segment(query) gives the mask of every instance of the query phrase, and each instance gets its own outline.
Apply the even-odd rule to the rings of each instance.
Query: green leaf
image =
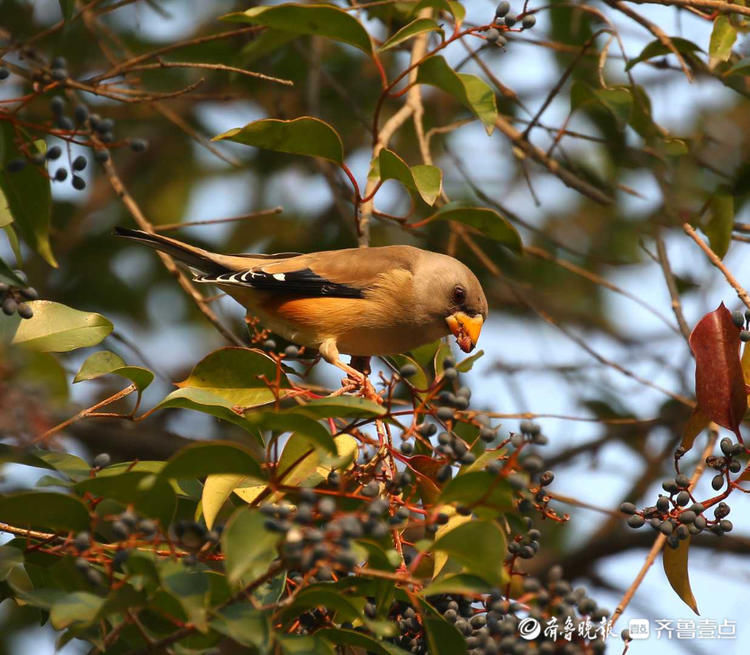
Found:
[[[85,591],[74,591],[63,596],[54,602],[50,609],[50,624],[57,630],[62,630],[72,625],[89,625],[95,621],[105,602],[104,598]]]
[[[301,413],[318,418],[367,418],[381,416],[385,414],[387,410],[381,405],[369,400],[352,396],[340,396],[312,400],[287,412]]]
[[[461,523],[441,536],[431,545],[431,550],[444,553],[466,567],[468,573],[475,574],[493,585],[499,585],[503,583],[503,562],[505,555],[505,537],[498,527],[493,521],[476,520]]]
[[[6,164],[13,159],[27,159],[17,146],[15,132],[10,121],[2,121],[0,136],[0,187],[4,194],[10,214],[26,242],[35,250],[53,267],[57,266],[49,241],[49,234],[51,210],[51,197],[50,180],[36,166],[28,165],[21,171],[10,173],[6,170]],[[36,141],[27,143],[30,155],[44,151],[44,141]]]
[[[344,156],[341,138],[334,128],[322,120],[311,117],[301,117],[293,120],[265,119],[255,121],[239,128],[235,128],[214,137],[212,141],[227,140],[272,151],[324,158],[339,165],[343,164]]]
[[[400,182],[409,189],[417,192],[426,204],[433,205],[440,193],[442,186],[442,172],[440,168],[429,165],[417,165],[410,168],[397,154],[385,148],[380,151],[378,158],[373,161],[370,177],[385,180],[394,179]]]
[[[219,609],[210,623],[210,627],[241,645],[255,648],[262,654],[268,653],[271,646],[271,629],[268,617],[264,612],[254,609],[249,603],[235,603]]]
[[[696,601],[691,588],[688,571],[688,559],[690,543],[690,538],[684,540],[680,540],[677,548],[672,548],[668,545],[663,548],[662,557],[664,570],[668,580],[673,589],[682,600],[697,614],[699,613]]]
[[[617,123],[620,129],[624,129],[630,120],[633,106],[633,100],[630,90],[625,87],[619,87],[607,89],[594,89],[584,82],[577,80],[572,85],[570,94],[572,111],[588,104],[600,105],[609,111]]]
[[[721,260],[725,256],[731,243],[731,238],[735,216],[733,195],[725,191],[719,191],[710,199],[708,218],[702,223],[701,228],[708,238],[711,248]]]
[[[244,64],[248,65],[259,59],[273,52],[290,41],[296,38],[296,34],[285,31],[268,28],[264,30],[244,46],[240,52],[240,57]]]
[[[253,485],[254,481],[244,475],[232,474],[211,474],[206,477],[203,487],[201,499],[201,507],[206,524],[208,529],[212,529],[217,516],[225,503],[235,489],[242,486]]]
[[[0,496],[0,520],[19,527],[36,527],[47,530],[66,531],[81,531],[89,528],[89,513],[87,508],[81,500],[66,494],[29,491],[25,491]]]
[[[672,50],[661,42],[660,40],[656,39],[645,46],[639,55],[635,58],[629,60],[625,68],[626,72],[639,63],[656,57],[673,54]],[[684,55],[689,55],[695,51],[704,52],[699,46],[688,40],[678,37],[668,37],[677,51]]]
[[[488,593],[492,590],[492,586],[485,580],[477,576],[469,574],[459,574],[445,577],[426,586],[420,593],[425,598],[433,595],[446,594],[457,594],[470,596],[478,594]]]
[[[469,225],[479,230],[482,234],[503,244],[515,252],[521,253],[522,246],[520,236],[514,227],[502,216],[493,209],[477,207],[461,206],[452,203],[441,208],[438,212],[427,219],[427,221],[440,220],[450,220]]]
[[[260,25],[301,35],[318,35],[351,45],[370,55],[373,49],[369,34],[358,20],[350,13],[330,5],[307,5],[286,3],[274,6],[260,6],[251,8],[244,12],[228,14],[222,18],[233,22],[243,22]]]
[[[203,477],[209,474],[216,474],[235,473],[263,480],[263,475],[259,464],[251,450],[235,442],[223,441],[204,441],[189,445],[181,449],[169,459],[159,475],[165,478],[182,479]]]
[[[277,633],[276,639],[282,651],[283,655],[335,655],[335,649],[329,642],[316,634],[310,635],[283,635]]]
[[[44,462],[51,468],[61,473],[73,481],[77,481],[89,478],[91,467],[86,461],[76,456],[65,452],[53,451],[36,450],[31,453]]]
[[[460,372],[465,373],[471,371],[476,361],[480,359],[484,354],[484,350],[480,350],[468,357],[467,357],[457,364],[455,368]]]
[[[28,302],[33,311],[33,317],[21,322],[13,340],[13,344],[21,344],[27,347],[45,352],[65,352],[84,347],[96,345],[112,332],[113,326],[111,322],[99,314],[80,311],[52,301],[39,300]]]
[[[109,351],[99,351],[94,353],[86,359],[74,379],[74,383],[97,378],[107,374],[116,374],[129,380],[135,384],[140,393],[154,380],[154,373],[144,367],[129,366],[117,355]]]
[[[260,512],[243,507],[235,511],[227,523],[222,533],[222,551],[225,556],[225,570],[230,585],[235,586],[244,578],[250,581],[265,573],[269,565],[276,556],[276,546],[279,539],[279,535],[269,532],[264,526],[265,519]]]
[[[1,187],[0,190],[0,227],[6,227],[12,224],[13,218],[7,201]]]
[[[339,591],[324,583],[309,586],[301,590],[295,595],[291,604],[285,607],[281,615],[281,620],[290,622],[296,620],[305,610],[321,606],[335,613],[335,619],[337,623],[362,619],[362,613],[352,601]]]
[[[30,452],[26,449],[6,444],[0,443],[0,463],[11,462],[33,467],[54,470],[54,466],[37,456],[34,452]]]
[[[274,360],[259,351],[244,348],[228,347],[211,352],[195,366],[188,378],[176,385],[182,388],[201,389],[224,399],[234,406],[245,409],[255,407],[273,402],[277,397],[266,382],[274,382],[277,374],[277,366]],[[278,384],[280,397],[283,397],[290,387],[287,377],[282,372]]]
[[[737,38],[737,30],[732,24],[728,15],[721,14],[715,19],[710,39],[709,48],[709,55],[713,61],[728,61],[731,55],[733,46]]]
[[[201,631],[206,631],[208,626],[207,619],[207,606],[210,596],[210,589],[209,578],[206,571],[201,569],[190,569],[184,566],[182,562],[170,560],[159,565],[159,572],[164,590],[177,601],[185,612],[190,622],[194,624]]]
[[[388,642],[380,641],[369,635],[352,629],[336,628],[324,628],[316,632],[316,634],[335,644],[344,647],[344,652],[365,652],[380,655],[407,655],[409,651],[404,650]]]
[[[431,655],[461,655],[466,653],[466,640],[456,628],[439,615],[425,616],[424,622],[424,626],[428,644],[429,644],[428,651]]]
[[[727,70],[724,74],[725,76],[734,75],[750,75],[750,57],[746,57],[741,59]]]
[[[480,78],[473,75],[455,72],[441,56],[432,56],[427,59],[419,66],[417,76],[417,83],[435,86],[452,96],[477,115],[480,120],[485,126],[488,135],[492,133],[498,115],[495,96],[490,86]]]
[[[19,265],[22,263],[23,259],[19,240],[12,225],[5,225],[2,229],[5,231],[8,241],[14,256]]]
[[[71,18],[75,9],[75,0],[59,0],[59,3],[62,15],[65,21],[69,21]]]
[[[12,546],[0,546],[0,581],[5,581],[15,568],[23,566],[24,562],[24,556],[23,551]]]
[[[446,504],[454,502],[475,507],[475,512],[482,508],[490,508],[492,516],[496,516],[499,512],[507,512],[513,508],[513,498],[510,486],[506,481],[486,471],[470,471],[459,475],[448,482],[444,487],[440,497],[440,504]]]
[[[444,32],[434,20],[427,18],[417,18],[400,29],[383,43],[379,49],[382,52],[394,47],[422,33],[436,31],[440,32],[442,38],[444,38]]]
[[[464,7],[460,2],[448,0],[421,0],[412,10],[411,14],[417,14],[424,8],[430,7],[445,11],[453,15],[457,24],[462,24],[466,12]]]
[[[264,445],[256,427],[248,422],[232,402],[211,392],[196,388],[183,388],[176,390],[163,399],[154,409],[179,408],[199,411],[216,417],[239,426],[255,437],[260,446]]]
[[[0,281],[4,282],[7,284],[20,287],[24,287],[26,286],[23,282],[3,259],[0,257]]]
[[[302,411],[294,411],[298,408],[281,412],[255,412],[247,415],[248,422],[264,430],[272,431],[278,434],[292,432],[302,438],[306,438],[314,447],[328,453],[336,454],[336,445],[329,431],[317,420],[307,415]]]
[[[118,474],[105,474],[106,469],[95,477],[79,481],[75,486],[75,490],[81,494],[87,492],[99,497],[115,500],[125,505],[132,504],[139,513],[145,516],[159,520],[163,528],[169,526],[175,513],[177,505],[177,498],[174,490],[168,481],[149,471],[127,470]]]

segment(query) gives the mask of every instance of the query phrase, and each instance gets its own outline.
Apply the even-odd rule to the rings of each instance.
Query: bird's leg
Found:
[[[350,366],[355,369],[359,371],[366,376],[371,375],[370,357],[366,356],[356,356],[352,355],[350,359]]]
[[[325,341],[320,345],[319,350],[321,354],[326,361],[347,373],[347,377],[342,382],[342,388],[334,395],[340,395],[347,392],[356,390],[361,391],[363,396],[378,402],[381,400],[369,380],[368,375],[370,371],[368,357],[352,357],[350,366],[341,361],[337,346],[333,338]],[[360,370],[354,366],[358,366],[365,370]]]

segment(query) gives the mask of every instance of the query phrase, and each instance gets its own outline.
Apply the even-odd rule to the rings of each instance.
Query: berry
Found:
[[[746,330],[741,330],[740,333],[739,337],[742,342],[746,342],[750,341],[750,331]]]
[[[446,380],[455,380],[458,376],[458,372],[454,367],[445,367],[443,375]]]
[[[83,124],[87,121],[89,116],[89,112],[88,108],[84,105],[77,105],[74,110],[74,115],[75,121],[79,124]]]
[[[46,162],[44,153],[36,152],[29,158],[33,165],[40,166]]]
[[[17,158],[9,161],[6,165],[6,170],[10,173],[14,173],[19,172],[25,168],[27,161],[24,159]]]
[[[69,131],[74,129],[75,127],[74,123],[73,123],[72,119],[66,116],[60,116],[56,121],[57,127],[63,130]]]
[[[625,502],[620,505],[620,511],[625,514],[634,515],[637,510],[636,506],[632,503],[629,502]]]
[[[29,300],[35,300],[39,299],[39,295],[35,288],[31,287],[27,287],[25,288],[20,288],[19,291],[21,295],[25,298]]]
[[[712,478],[711,485],[714,490],[718,491],[723,487],[725,480],[724,474],[717,474]]]
[[[0,81],[7,79],[9,77],[10,73],[8,69],[4,67],[0,67]]]
[[[428,438],[434,435],[437,431],[437,426],[433,423],[422,423],[416,428],[419,433],[423,436]]]
[[[485,33],[485,37],[488,42],[492,43],[496,43],[501,36],[500,31],[496,28],[489,28]]]
[[[17,309],[17,304],[13,297],[7,296],[2,303],[2,309],[3,313],[9,316],[13,315]]]
[[[105,467],[109,465],[111,461],[111,456],[107,453],[99,453],[94,459],[94,466],[97,468],[101,468]]]
[[[417,372],[417,368],[412,364],[406,364],[399,369],[399,374],[402,378],[406,378],[414,376]]]
[[[507,27],[512,27],[517,21],[517,16],[514,14],[507,14],[504,18],[504,22]]]
[[[19,302],[17,306],[17,311],[19,315],[22,319],[31,319],[33,316],[33,311],[31,307],[27,304],[23,302]]]
[[[66,69],[62,68],[53,68],[51,71],[51,76],[53,80],[60,81],[64,81],[68,77],[68,73]]]
[[[733,322],[739,328],[743,328],[745,324],[745,319],[744,314],[741,310],[736,310],[731,313],[731,317]]]
[[[61,182],[66,180],[68,175],[68,171],[64,168],[61,167],[56,170],[54,177],[55,180]]]
[[[81,190],[85,189],[86,185],[85,180],[81,177],[73,174],[72,181],[72,186],[77,190]]]
[[[686,506],[690,501],[690,494],[686,491],[681,491],[676,495],[675,501],[678,506]]]
[[[674,479],[668,479],[662,483],[662,488],[670,494],[675,493],[680,489]]]
[[[639,515],[631,515],[627,522],[631,528],[639,528],[643,526],[645,522],[644,518]]]
[[[62,152],[61,148],[56,145],[49,148],[46,153],[46,158],[49,160],[56,160],[61,156]]]
[[[452,468],[448,463],[439,469],[436,474],[437,481],[442,483],[446,482],[452,478]]]
[[[77,534],[73,542],[76,549],[80,551],[84,551],[88,549],[90,545],[91,538],[89,533],[84,531]]]
[[[413,453],[414,447],[412,443],[410,442],[403,442],[400,449],[403,455],[410,455]]]
[[[53,113],[58,117],[62,115],[64,111],[65,107],[65,101],[63,97],[59,96],[53,96],[50,101],[50,108]]]
[[[553,482],[554,478],[554,473],[551,471],[546,471],[541,475],[540,480],[540,486],[547,486]]]
[[[656,506],[659,511],[663,513],[668,511],[670,506],[668,497],[663,496],[659,496],[659,497],[656,503]]]
[[[123,522],[119,520],[115,520],[111,525],[112,532],[115,538],[122,540],[127,538],[130,532],[129,527]]]
[[[67,61],[65,57],[61,56],[57,56],[53,58],[51,64],[51,68],[63,69],[67,68]]]
[[[507,0],[503,0],[497,5],[495,13],[496,17],[500,18],[505,16],[510,10],[510,4]]]
[[[444,421],[452,419],[454,415],[454,411],[451,407],[447,407],[443,406],[444,407],[439,407],[436,413],[437,418]]]
[[[536,15],[531,14],[523,17],[522,23],[523,29],[530,29],[534,27],[536,23]]]
[[[681,489],[686,489],[690,486],[690,481],[689,477],[683,474],[679,474],[675,479],[677,486]]]
[[[697,517],[694,511],[690,510],[686,510],[681,513],[678,518],[681,523],[688,524],[693,523]]]
[[[285,348],[284,353],[287,358],[292,359],[296,359],[299,355],[299,348],[294,345],[290,345]]]
[[[479,437],[480,435],[480,439],[486,443],[490,443],[495,439],[496,435],[495,431],[488,427],[484,426],[480,429]]]
[[[138,153],[145,152],[148,148],[148,141],[144,139],[139,138],[131,139],[129,144],[132,151]]]
[[[105,149],[98,149],[100,150],[95,150],[94,155],[94,159],[99,163],[106,163],[110,158],[109,151]]]
[[[672,534],[674,528],[670,521],[664,521],[659,525],[658,530],[663,534],[668,536]]]
[[[87,159],[82,155],[78,155],[72,163],[73,170],[77,171],[81,171],[85,169],[87,165]]]
[[[733,525],[731,521],[727,519],[724,519],[720,521],[719,526],[723,532],[729,532],[733,529]]]

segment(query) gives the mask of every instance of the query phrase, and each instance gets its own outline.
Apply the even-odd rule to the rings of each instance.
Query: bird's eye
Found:
[[[453,288],[453,300],[456,304],[460,305],[465,301],[466,297],[466,291],[462,286],[458,285]]]

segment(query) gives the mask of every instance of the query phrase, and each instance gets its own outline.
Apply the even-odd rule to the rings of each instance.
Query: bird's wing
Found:
[[[378,285],[386,277],[398,271],[410,272],[419,250],[406,246],[388,246],[390,247],[327,251],[274,260],[270,259],[248,268],[232,266],[234,270],[197,276],[196,281],[223,285],[242,286],[260,290],[306,297],[337,297],[364,298],[367,291]]]

